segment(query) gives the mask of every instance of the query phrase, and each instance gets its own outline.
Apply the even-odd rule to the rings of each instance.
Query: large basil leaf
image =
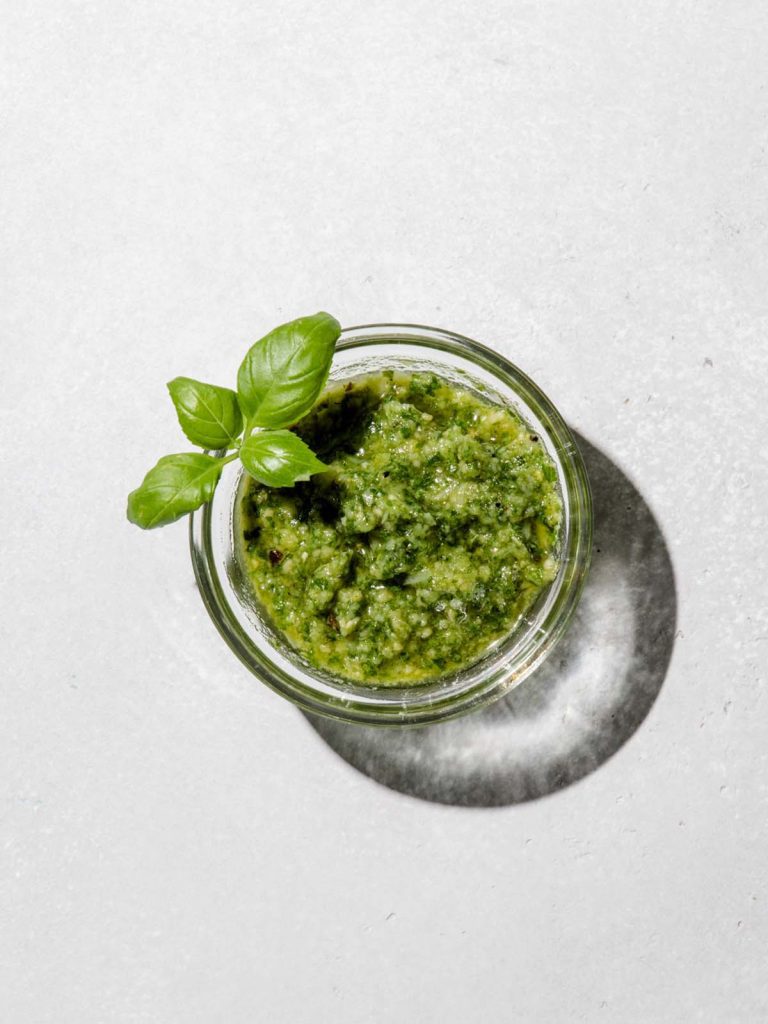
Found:
[[[241,408],[250,425],[273,428],[287,427],[302,418],[313,406],[327,379],[335,344],[340,334],[340,324],[329,314],[321,312],[314,315],[300,318],[280,326],[255,343],[248,352],[238,372],[238,395]]]

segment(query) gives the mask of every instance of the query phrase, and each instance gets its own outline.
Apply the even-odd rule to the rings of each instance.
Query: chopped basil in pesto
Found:
[[[275,626],[311,664],[353,681],[382,685],[416,685],[471,663],[494,641],[506,634],[555,575],[562,508],[555,466],[538,438],[514,411],[431,374],[404,374],[387,371],[336,385],[295,429],[330,469],[290,488],[271,489],[245,477],[237,527],[242,540],[241,557],[257,596]]]

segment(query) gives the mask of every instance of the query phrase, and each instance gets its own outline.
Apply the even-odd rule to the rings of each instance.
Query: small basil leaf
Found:
[[[183,432],[192,443],[201,447],[215,450],[228,448],[241,433],[243,426],[242,416],[235,392],[229,389],[201,382],[185,377],[178,377],[167,384]]]
[[[181,453],[162,457],[146,475],[141,485],[128,495],[127,517],[131,522],[145,529],[163,526],[194,510],[212,498],[224,463],[222,459],[200,453]]]
[[[238,375],[238,394],[242,410],[251,425],[272,428],[286,427],[298,421],[312,408],[327,379],[335,344],[341,330],[339,323],[327,313],[322,312],[301,318],[280,326],[254,344],[241,364]]]
[[[307,480],[312,475],[328,469],[302,440],[289,430],[273,430],[259,432],[249,436],[240,449],[240,458],[247,472],[261,483],[271,487],[288,487],[300,480]]]

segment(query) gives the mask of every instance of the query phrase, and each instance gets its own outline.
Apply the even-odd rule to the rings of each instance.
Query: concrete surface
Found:
[[[768,267],[768,9],[763,2],[354,2],[30,2],[3,7],[0,275],[2,474],[2,681],[0,687],[0,1020],[13,1024],[516,1022],[761,1022],[768,1019],[768,797],[766,514]],[[228,384],[247,344],[278,322],[323,307],[346,323],[406,319],[456,329],[500,349],[537,379],[584,438],[600,506],[595,570],[575,631],[537,679],[485,714],[426,733],[389,736],[313,723],[257,684],[224,648],[196,596],[183,526],[144,535],[124,522],[124,497],[158,455],[184,447],[163,384],[179,373]]]

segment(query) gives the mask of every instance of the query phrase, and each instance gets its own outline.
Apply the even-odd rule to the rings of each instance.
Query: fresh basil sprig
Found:
[[[287,429],[310,411],[326,383],[335,346],[341,330],[339,323],[328,314],[322,312],[281,325],[251,346],[238,372],[238,392],[184,377],[177,377],[167,385],[183,432],[194,445],[221,453],[217,456],[192,452],[164,456],[146,475],[141,485],[128,496],[127,518],[145,530],[169,524],[211,500],[224,465],[239,457],[248,473],[269,487],[288,487],[328,468],[297,435]]]

